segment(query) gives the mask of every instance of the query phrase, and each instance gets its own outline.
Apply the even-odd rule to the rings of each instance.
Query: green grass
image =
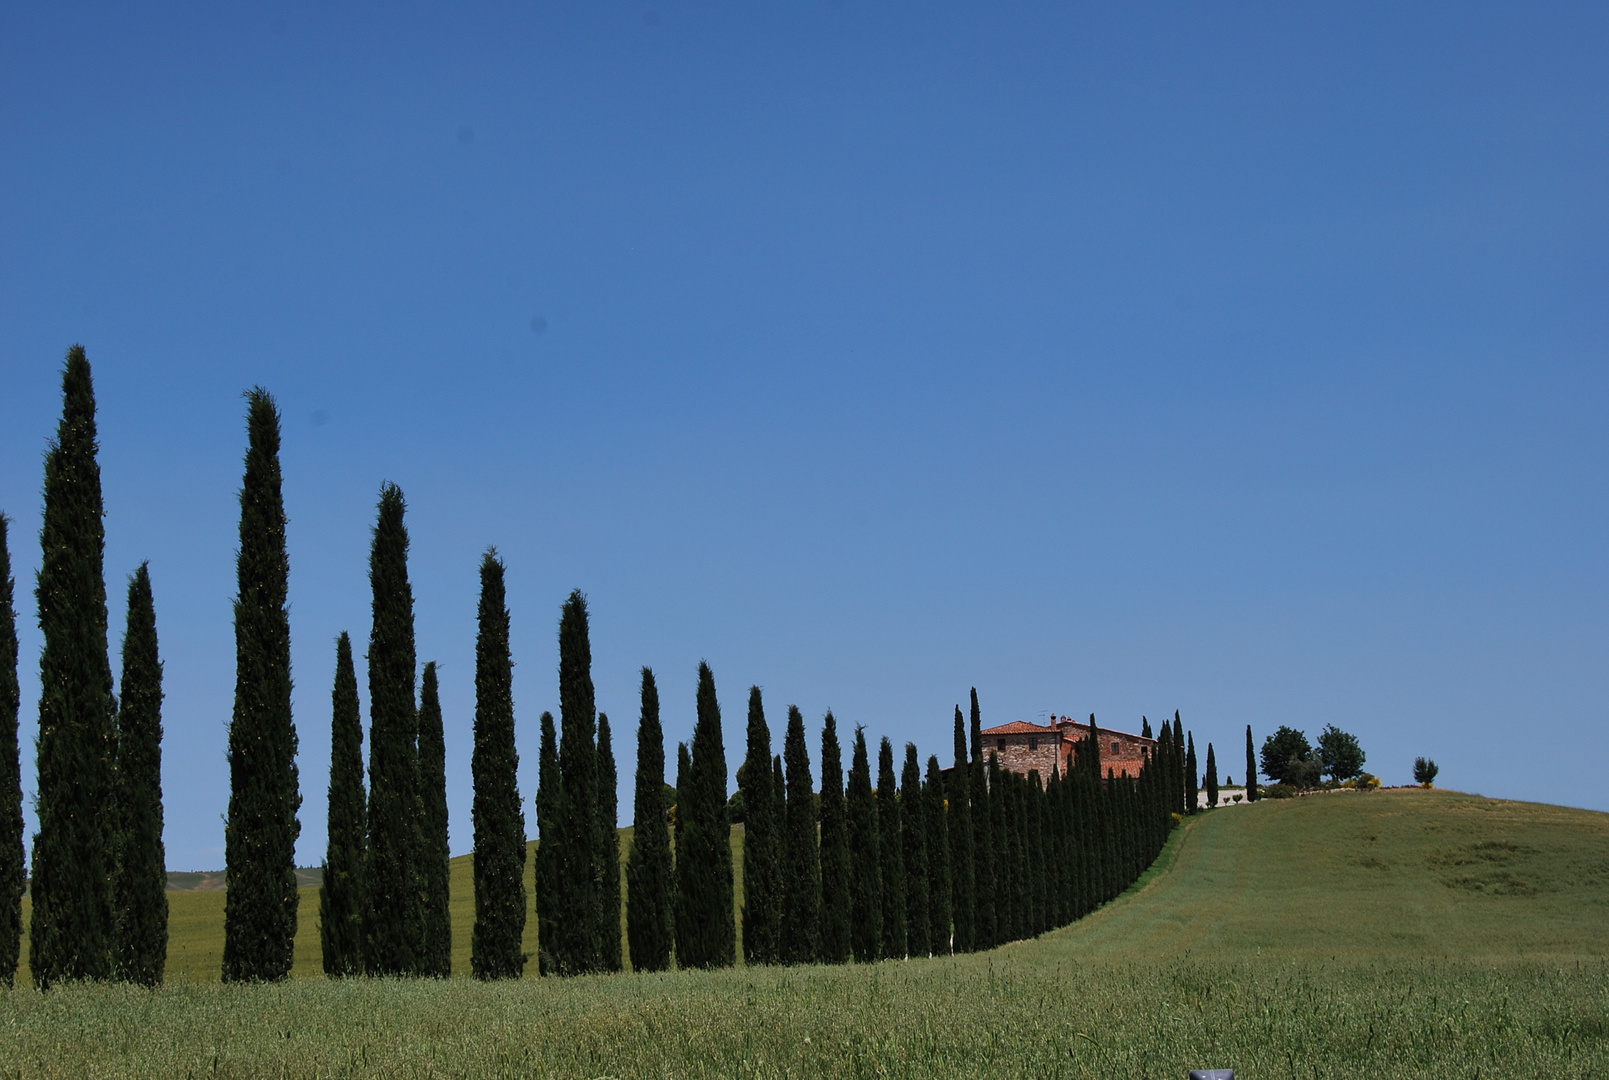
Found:
[[[1242,1077],[1609,1076],[1609,815],[1436,792],[1402,791],[1303,799],[1216,811],[1179,830],[1148,879],[1082,922],[1039,939],[968,957],[835,968],[742,969],[478,985],[471,980],[394,982],[299,979],[277,986],[227,987],[180,980],[155,993],[108,986],[0,994],[0,1076],[282,1076],[423,1077],[1045,1076],[1182,1078],[1187,1067],[1234,1066]],[[464,869],[454,876],[456,917],[465,920]]]

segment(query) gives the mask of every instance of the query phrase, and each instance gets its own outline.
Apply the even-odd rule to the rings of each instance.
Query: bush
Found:
[[[1316,755],[1311,754],[1305,757],[1291,757],[1284,771],[1283,783],[1302,789],[1310,789],[1320,786],[1323,768],[1321,761]]]
[[[1267,799],[1290,799],[1296,795],[1297,790],[1294,786],[1284,783],[1277,783],[1266,787],[1261,791],[1261,797]]]

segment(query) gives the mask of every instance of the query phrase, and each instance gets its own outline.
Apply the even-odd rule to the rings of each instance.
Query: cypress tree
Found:
[[[1185,772],[1184,768],[1179,768],[1175,777],[1175,766],[1178,760],[1173,748],[1171,727],[1164,722],[1161,726],[1160,736],[1147,764],[1155,763],[1159,778],[1159,793],[1164,809],[1169,812],[1175,811],[1173,791],[1176,786],[1182,786]]]
[[[279,456],[280,416],[272,397],[259,386],[248,393],[249,444],[240,499],[239,551],[237,559],[238,596],[234,607],[237,665],[234,711],[228,735],[231,787],[226,830],[226,881],[223,977],[225,981],[279,980],[288,977],[292,965],[299,895],[294,862],[300,800],[296,763],[297,737],[291,710],[290,638],[287,606],[288,566]],[[411,825],[415,809],[410,805],[405,816]]]
[[[538,929],[538,962],[540,975],[561,975],[559,953],[562,948],[564,911],[561,880],[563,839],[563,794],[554,721],[551,712],[544,711],[540,718],[538,789],[536,799],[538,842],[535,854],[534,883]]]
[[[527,960],[521,945],[527,917],[524,871],[527,855],[523,806],[518,788],[509,614],[506,603],[505,566],[492,547],[481,558],[475,680],[475,709],[472,760],[474,850],[472,860],[476,916],[471,935],[471,972],[476,979],[520,978]]]
[[[12,987],[19,964],[22,927],[21,901],[26,884],[19,734],[20,688],[18,673],[18,640],[15,621],[14,588],[8,545],[9,519],[0,513],[0,984]]]
[[[627,930],[631,962],[634,971],[663,971],[669,967],[673,941],[672,902],[673,865],[667,817],[663,804],[665,754],[656,682],[651,668],[643,667],[641,674],[641,711],[639,724],[633,826],[633,842],[627,868]]]
[[[1195,812],[1195,803],[1192,793],[1197,790],[1196,779],[1199,775],[1195,761],[1186,756],[1187,741],[1177,709],[1173,724],[1172,740],[1174,752],[1177,757],[1177,770],[1172,787],[1176,804],[1171,807],[1182,816]]]
[[[820,931],[821,867],[813,779],[811,775],[804,724],[800,710],[795,706],[789,706],[784,746],[786,773],[785,874],[783,944],[783,960],[790,964],[813,963],[820,956]]]
[[[1142,715],[1142,728],[1141,737],[1148,739],[1153,738],[1153,733],[1147,717]]]
[[[618,826],[618,780],[616,763],[612,750],[612,735],[607,715],[600,712],[598,718],[597,756],[598,766],[598,807],[596,821],[598,884],[595,936],[598,942],[601,971],[618,972],[623,968],[621,929],[622,906],[620,844]]]
[[[992,890],[995,899],[994,932],[993,943],[999,945],[1011,941],[1011,898],[1005,819],[1007,793],[1005,788],[1009,781],[1009,774],[1003,774],[997,754],[991,751],[988,756],[988,785],[990,792],[987,808],[988,840],[991,851],[991,863],[994,879]]]
[[[822,740],[822,774],[820,804],[820,864],[821,898],[819,959],[826,963],[846,963],[850,957],[851,945],[850,921],[851,911],[850,878],[851,874],[840,745],[837,737],[835,720],[830,709],[825,716]]]
[[[337,660],[332,696],[331,753],[327,821],[327,849],[320,888],[320,933],[323,969],[327,977],[355,976],[364,972],[362,919],[366,904],[364,884],[366,813],[363,773],[360,703],[349,635],[343,631],[337,640]]]
[[[971,757],[969,794],[973,837],[974,896],[974,946],[979,949],[991,948],[996,944],[995,885],[994,853],[991,838],[992,826],[989,807],[988,771],[982,744],[981,714],[976,687],[971,689],[970,733]]]
[[[905,895],[904,843],[902,832],[902,815],[894,769],[892,745],[885,736],[880,743],[877,794],[878,828],[881,845],[880,854],[882,889],[882,924],[883,931],[881,953],[884,957],[902,959],[907,955],[907,925]]]
[[[775,815],[776,800],[772,785],[772,761],[770,736],[763,709],[762,693],[758,686],[752,686],[749,697],[746,759],[738,774],[739,787],[744,793],[745,826],[743,844],[744,903],[742,920],[745,964],[771,964],[781,962],[780,934],[782,908],[780,851],[781,845],[780,824]]]
[[[864,726],[857,725],[846,795],[851,871],[851,943],[855,959],[860,962],[872,962],[881,958],[882,922],[881,840],[878,813],[872,786]]]
[[[367,893],[369,906],[365,918],[365,963],[368,974],[398,976],[422,973],[424,965],[420,806],[419,720],[415,697],[416,660],[412,594],[407,571],[408,535],[404,524],[405,500],[399,487],[389,482],[382,486],[371,552],[372,626],[368,657],[371,719],[370,730]]]
[[[1251,727],[1248,723],[1246,731],[1246,797],[1248,802],[1256,802],[1259,797],[1257,778],[1257,764]]]
[[[559,975],[574,975],[598,971],[602,960],[601,943],[597,940],[600,878],[599,847],[597,842],[598,780],[595,695],[590,672],[590,647],[588,617],[585,595],[574,589],[563,606],[559,630],[559,676],[560,722],[559,760],[562,797],[558,810],[562,820],[558,853],[560,895],[556,898],[559,914],[554,954]]]
[[[1029,916],[1026,936],[1037,936],[1047,925],[1046,913],[1048,898],[1045,886],[1045,871],[1044,850],[1039,842],[1043,832],[1042,820],[1044,791],[1038,771],[1031,770],[1026,788],[1025,813],[1025,859],[1028,871],[1028,890]]]
[[[69,350],[63,374],[63,412],[56,438],[46,454],[44,523],[41,532],[42,557],[36,592],[44,644],[40,659],[41,692],[37,746],[38,776],[36,802],[39,829],[34,838],[31,890],[30,967],[35,984],[42,989],[64,980],[107,978],[111,973],[114,925],[111,879],[113,697],[107,642],[108,621],[103,571],[104,529],[91,370],[81,346]]]
[[[159,657],[153,599],[147,564],[142,564],[130,580],[118,726],[115,783],[118,830],[114,900],[117,926],[115,967],[118,978],[145,986],[159,986],[163,977],[168,934],[161,772],[161,740],[162,666]]]
[[[679,743],[676,787],[677,801],[674,807],[674,833],[676,889],[673,899],[673,918],[676,956],[678,967],[685,968],[691,965],[685,958],[692,955],[696,947],[690,939],[695,930],[695,925],[685,902],[686,896],[682,886],[682,874],[688,869],[685,864],[688,859],[684,838],[689,802],[689,777],[691,770],[691,760],[686,743]]]
[[[926,817],[922,797],[920,764],[915,743],[907,743],[899,797],[902,849],[905,879],[905,909],[907,952],[912,957],[926,956],[930,949]]]
[[[951,889],[949,877],[949,859],[950,847],[944,778],[936,754],[929,757],[924,792],[925,812],[927,820],[927,858],[929,909],[929,953],[935,956],[950,955],[952,944]]]
[[[1185,787],[1187,812],[1193,814],[1197,812],[1199,805],[1198,763],[1193,740],[1193,731],[1187,734],[1187,743],[1186,770],[1187,782]]]
[[[1017,885],[1018,907],[1016,918],[1017,938],[1023,939],[1033,936],[1033,862],[1029,844],[1030,788],[1028,779],[1014,775],[1013,824],[1015,839],[1016,863],[1013,876]]]
[[[737,941],[733,913],[733,873],[726,791],[727,771],[718,702],[709,664],[701,662],[698,675],[697,712],[685,788],[679,792],[681,833],[677,853],[677,872],[679,888],[678,965],[684,968],[713,968],[733,966]]]
[[[449,869],[448,814],[446,792],[444,732],[435,662],[427,662],[423,672],[420,696],[418,750],[420,785],[420,905],[421,948],[419,974],[442,978],[450,976],[451,958],[451,924],[449,906]]]
[[[1209,807],[1217,807],[1219,797],[1219,785],[1213,745],[1209,741],[1206,760],[1206,785],[1207,803]]]
[[[969,952],[974,948],[975,879],[973,859],[973,836],[969,806],[970,781],[965,730],[961,710],[957,704],[954,717],[954,766],[950,775],[948,812],[951,850],[952,917],[954,924],[954,951]]]

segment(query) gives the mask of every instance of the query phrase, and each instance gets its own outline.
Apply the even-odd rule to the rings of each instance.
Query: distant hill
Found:
[[[222,869],[213,871],[168,872],[167,892],[216,892],[225,890],[225,873]],[[308,867],[295,869],[299,888],[316,888],[322,883],[322,867]]]

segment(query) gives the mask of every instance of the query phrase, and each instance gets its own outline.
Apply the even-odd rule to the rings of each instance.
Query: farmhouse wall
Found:
[[[1067,717],[1052,716],[1049,724],[1041,725],[1020,721],[982,730],[983,752],[998,756],[1002,767],[1022,775],[1037,770],[1042,780],[1048,782],[1053,767],[1065,775],[1073,763],[1077,743],[1089,735],[1089,727]],[[1101,728],[1100,733],[1101,764],[1103,777],[1109,769],[1116,775],[1138,776],[1141,767],[1154,746],[1156,741],[1139,735]]]

